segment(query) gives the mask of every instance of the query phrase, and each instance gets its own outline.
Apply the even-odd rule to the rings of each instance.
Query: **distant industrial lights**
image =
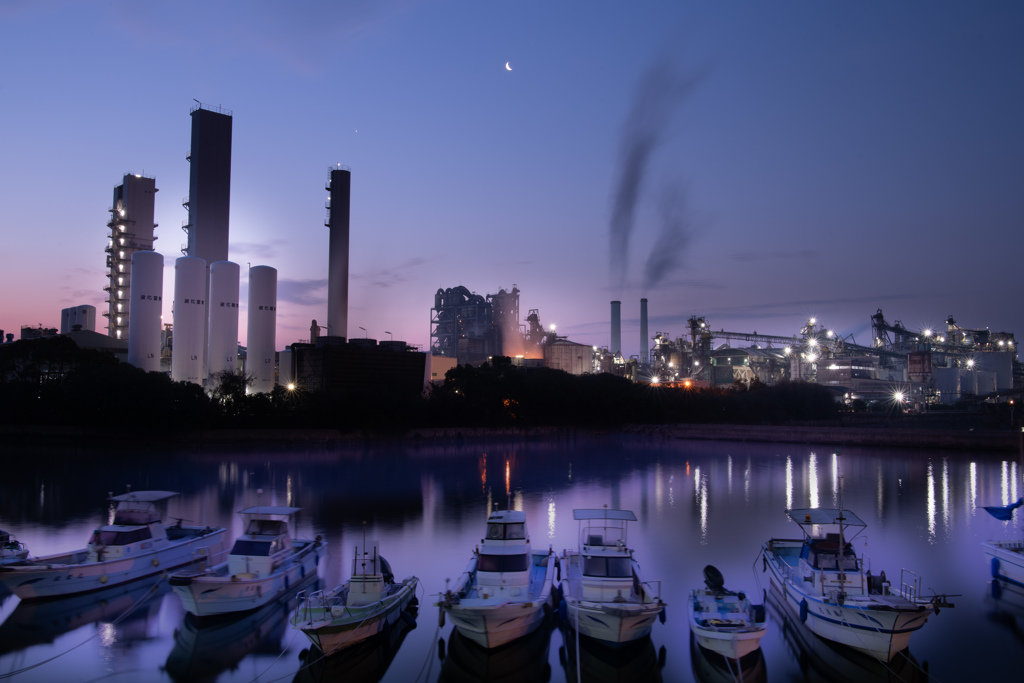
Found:
[[[818,343],[816,339],[812,337],[808,340],[808,344],[811,348],[816,347]]]
[[[287,386],[287,390],[290,391],[294,391],[296,387],[297,386],[293,383],[288,383]]]
[[[934,332],[930,329],[925,329],[923,332],[923,336],[927,338],[931,336]]]
[[[805,357],[806,360],[810,363],[814,363],[818,360],[818,356],[816,354],[812,353],[808,353]]]
[[[653,376],[651,379],[651,384],[657,384],[659,383],[659,379],[657,376]]]
[[[816,318],[813,317],[809,319],[809,324],[813,325],[816,324]]]
[[[893,395],[893,400],[897,403],[901,404],[905,401],[906,397],[903,391],[896,391]]]
[[[834,332],[831,330],[829,330],[826,332],[827,338],[831,339],[834,335]]]
[[[123,218],[126,214],[125,210],[122,208],[123,209],[119,209],[119,215]],[[124,226],[120,226],[118,227],[122,227]]]
[[[556,326],[555,324],[551,324],[550,327],[550,331],[554,332],[556,330]]]
[[[968,359],[967,361],[967,365],[969,368],[973,368],[975,364],[975,361],[972,359]]]
[[[784,348],[784,354],[788,356],[789,355],[791,355],[792,351],[791,347],[788,346]]]

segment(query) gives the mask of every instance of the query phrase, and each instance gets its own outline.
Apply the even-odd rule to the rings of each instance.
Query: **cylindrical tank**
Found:
[[[128,348],[127,361],[134,366],[149,372],[160,372],[162,295],[164,262],[163,255],[154,251],[138,251],[133,254],[131,259]]]
[[[611,301],[611,337],[609,350],[613,355],[621,352],[621,301]]]
[[[91,305],[80,305],[72,309],[76,312],[72,314],[72,320],[71,324],[73,329],[75,325],[78,325],[80,330],[95,332],[96,307]],[[129,315],[130,313],[130,304],[129,306]]]
[[[279,384],[284,387],[290,389],[295,381],[295,375],[293,365],[293,352],[291,348],[287,348],[279,352],[279,368],[278,372]]]
[[[277,269],[267,266],[254,266],[249,269],[246,373],[250,375],[253,381],[249,388],[249,393],[268,393],[274,388],[275,363],[277,288]]]
[[[200,258],[184,256],[177,259],[175,263],[175,276],[173,310],[173,338],[171,376],[174,381],[185,381],[202,384],[202,377],[206,313],[206,261]]]
[[[66,334],[71,331],[71,326],[70,319],[72,314],[75,309],[73,308],[64,308],[61,312],[60,334]]]
[[[240,269],[238,264],[228,261],[216,261],[210,265],[209,334],[208,356],[209,362],[209,373],[212,379],[221,372],[238,373],[237,355]]]

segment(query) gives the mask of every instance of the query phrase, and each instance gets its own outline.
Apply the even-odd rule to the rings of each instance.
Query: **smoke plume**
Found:
[[[667,136],[672,117],[678,105],[699,81],[699,75],[683,76],[667,59],[659,59],[647,70],[638,82],[632,107],[623,125],[619,153],[620,163],[610,224],[610,273],[613,292],[621,290],[625,285],[629,246],[637,203],[643,189],[651,157]],[[656,264],[653,268],[662,278],[664,271]],[[652,262],[658,258],[656,254],[652,254]],[[648,271],[653,269],[649,260]]]
[[[661,229],[656,242],[645,264],[644,281],[645,291],[653,288],[661,282],[667,274],[682,266],[684,252],[688,249],[692,236],[686,207],[685,194],[681,188],[668,189],[663,193],[660,201]]]

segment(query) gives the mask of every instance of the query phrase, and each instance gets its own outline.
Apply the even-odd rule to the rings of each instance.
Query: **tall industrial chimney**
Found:
[[[621,352],[621,301],[611,301],[611,341],[609,350],[613,355]]]
[[[649,358],[648,323],[648,299],[643,297],[640,301],[640,341],[641,341],[639,358],[641,364],[649,364]]]
[[[328,335],[347,338],[347,318],[349,263],[350,195],[351,172],[348,168],[340,166],[331,168],[327,188],[330,198],[328,218],[325,224],[330,229],[329,246],[328,297]]]

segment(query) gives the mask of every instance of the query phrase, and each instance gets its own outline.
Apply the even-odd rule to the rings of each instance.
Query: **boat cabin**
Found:
[[[526,524],[525,512],[513,510],[493,511],[487,521],[486,535],[477,551],[477,563],[475,583],[483,597],[491,594],[490,587],[528,587],[532,561]],[[514,591],[514,595],[520,594]]]
[[[388,590],[388,586],[394,583],[394,575],[389,563],[379,553],[379,541],[371,540],[355,546],[352,564],[352,570],[347,599],[347,606],[360,606],[375,603],[385,597]]]
[[[302,508],[274,506],[257,506],[240,511],[246,533],[237,538],[228,556],[228,573],[233,576],[251,577],[270,575],[276,566],[292,552],[292,541],[290,535],[290,522],[293,515]]]
[[[627,544],[627,523],[636,520],[635,514],[628,510],[598,509],[574,509],[574,518],[580,522],[580,555],[582,580],[582,597],[587,600],[608,601],[629,599],[635,580],[632,557],[632,553]]]
[[[167,541],[167,533],[162,524],[162,514],[156,505],[179,494],[169,491],[137,491],[110,497],[109,500],[116,503],[111,524],[95,529],[87,545],[88,562],[106,561],[130,556],[134,553],[147,551]]]

